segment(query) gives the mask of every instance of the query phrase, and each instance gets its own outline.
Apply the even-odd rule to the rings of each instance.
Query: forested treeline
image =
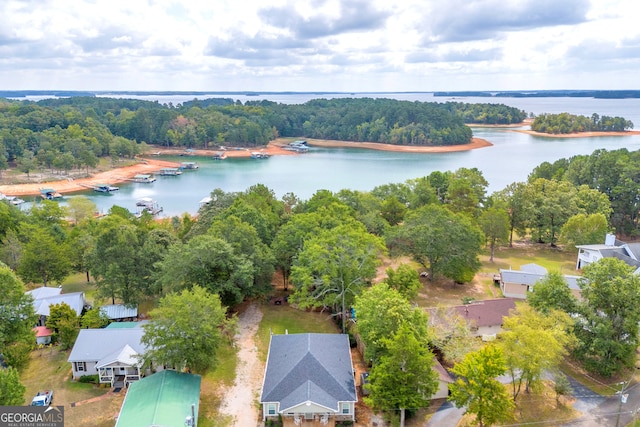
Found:
[[[602,193],[610,200],[612,211],[610,218],[611,226],[620,233],[633,236],[638,235],[639,229],[638,217],[640,206],[640,151],[629,151],[625,149],[610,151],[599,149],[588,155],[579,155],[568,158],[559,159],[553,163],[545,162],[535,168],[530,176],[530,179],[543,178],[560,182],[566,182],[576,186],[585,185]]]
[[[606,132],[611,131],[620,132],[632,129],[634,126],[632,122],[622,117],[618,117],[600,116],[595,113],[590,117],[565,113],[558,114],[542,114],[536,117],[531,125],[532,130],[538,132],[554,134],[564,134],[580,132]]]
[[[9,162],[16,162],[25,173],[40,168],[68,171],[74,168],[93,168],[101,157],[126,158],[138,154],[142,142],[170,147],[205,148],[219,145],[236,146],[262,146],[278,136],[376,142],[406,145],[449,145],[469,143],[473,132],[462,122],[481,123],[508,123],[521,121],[525,113],[514,108],[494,104],[428,103],[366,98],[348,99],[313,100],[301,105],[288,105],[265,101],[248,102],[244,104],[227,99],[194,100],[177,106],[139,100],[91,97],[72,97],[42,100],[36,103],[25,101],[0,101],[0,170],[7,168]]]
[[[321,189],[306,201],[290,193],[277,200],[272,190],[259,184],[237,193],[213,189],[211,203],[201,208],[196,219],[186,215],[156,222],[148,213],[138,218],[122,207],[113,206],[105,218],[94,218],[95,206],[87,198],[75,197],[65,206],[46,200],[23,212],[5,201],[0,203],[0,304],[5,307],[0,316],[22,322],[0,322],[0,342],[5,358],[13,368],[23,369],[34,342],[31,327],[35,317],[22,283],[58,285],[73,271],[83,273],[96,287],[96,304],[119,302],[127,304],[162,301],[193,297],[211,301],[222,318],[223,307],[235,307],[247,298],[263,297],[271,292],[274,272],[279,271],[292,303],[301,308],[323,308],[340,320],[346,318],[351,307],[373,290],[388,294],[389,290],[370,286],[385,255],[410,257],[429,273],[429,280],[446,280],[453,284],[471,281],[480,268],[480,251],[509,243],[514,231],[520,238],[551,245],[599,243],[610,230],[636,232],[639,185],[638,152],[599,150],[590,155],[538,166],[526,182],[517,182],[500,191],[487,196],[488,184],[479,170],[464,168],[451,172],[435,172],[423,177],[379,186],[368,192],[343,189],[336,193]],[[574,355],[585,360],[586,367],[608,376],[634,363],[640,296],[633,268],[602,263],[585,272],[585,302],[559,306],[558,291],[552,291],[553,299],[538,298],[539,309],[559,308],[571,315],[570,319],[583,319],[571,325],[579,342]],[[617,328],[614,335],[599,324],[608,321],[607,291],[599,284],[611,280],[608,271],[620,277],[615,286],[625,283],[620,298],[632,328]],[[410,299],[418,288],[415,266],[389,271],[386,285]],[[461,352],[459,345],[451,347],[437,335],[419,334],[454,360],[460,360],[469,350]],[[80,324],[77,318],[60,329],[60,339],[72,341]],[[426,320],[423,311],[405,310],[422,329]],[[620,337],[634,337],[623,343],[616,341]],[[563,281],[558,288],[570,292]]]

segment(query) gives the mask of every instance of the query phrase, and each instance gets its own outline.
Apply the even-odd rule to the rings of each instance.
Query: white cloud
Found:
[[[570,88],[599,88],[604,80],[621,88],[637,88],[631,70],[640,66],[640,26],[636,25],[635,0],[452,0],[445,3],[435,0],[273,0],[268,3],[260,0],[202,2],[198,0],[6,0],[0,3],[0,89],[220,90],[338,90],[345,91],[388,90],[500,90]]]

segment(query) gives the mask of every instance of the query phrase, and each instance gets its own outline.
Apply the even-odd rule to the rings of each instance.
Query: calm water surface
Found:
[[[144,197],[152,197],[164,208],[162,216],[174,216],[185,212],[196,213],[201,199],[217,188],[227,191],[243,191],[252,185],[261,183],[272,189],[279,198],[290,191],[302,199],[307,199],[320,189],[338,191],[344,188],[367,191],[379,185],[425,176],[434,171],[452,171],[462,167],[479,168],[489,183],[489,193],[500,190],[512,182],[524,181],[533,169],[541,163],[579,154],[590,154],[601,147],[610,150],[622,148],[636,150],[640,148],[640,136],[581,138],[541,138],[503,129],[485,128],[473,128],[474,136],[489,140],[494,146],[465,152],[420,154],[396,153],[357,149],[334,149],[312,148],[309,153],[293,156],[276,156],[266,160],[242,159],[229,159],[218,161],[203,157],[188,158],[198,162],[200,168],[195,171],[186,171],[178,177],[161,177],[153,184],[122,184],[119,191],[109,195],[92,192],[83,193],[95,202],[101,211],[107,211],[113,204],[135,211],[135,200]],[[573,98],[486,98],[465,97],[454,99],[460,102],[496,102],[516,107],[535,114],[566,112],[590,116],[594,112],[601,115],[622,116],[640,126],[640,99],[618,100],[605,100]],[[301,103],[317,97],[309,94],[232,97],[241,101],[267,99],[284,103]],[[386,94],[383,96],[414,101],[444,102],[450,99],[421,94]],[[166,103],[176,104],[194,98],[185,95],[159,97],[138,97]],[[357,94],[357,96],[383,97],[379,94]],[[168,160],[185,161],[183,156]]]

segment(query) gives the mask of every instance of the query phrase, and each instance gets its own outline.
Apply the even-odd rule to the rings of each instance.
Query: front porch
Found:
[[[108,384],[115,388],[121,387],[127,387],[131,382],[139,380],[141,377],[138,366],[109,366],[107,367],[98,367],[99,375],[99,383]]]
[[[336,417],[332,414],[297,414],[292,416],[291,415],[282,417],[283,427],[296,427],[300,426],[309,427],[335,427],[336,423]]]

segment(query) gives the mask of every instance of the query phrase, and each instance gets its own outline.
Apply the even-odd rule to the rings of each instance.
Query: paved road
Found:
[[[569,427],[615,427],[617,422],[619,427],[627,426],[635,419],[640,419],[640,384],[633,384],[626,391],[628,395],[627,402],[621,405],[619,395],[607,397],[597,394],[570,377],[567,377],[571,384],[575,399],[574,408],[583,414],[581,417],[563,425]],[[464,408],[456,408],[451,402],[445,402],[430,419],[425,427],[456,427],[464,412]],[[618,413],[620,416],[618,421]]]

